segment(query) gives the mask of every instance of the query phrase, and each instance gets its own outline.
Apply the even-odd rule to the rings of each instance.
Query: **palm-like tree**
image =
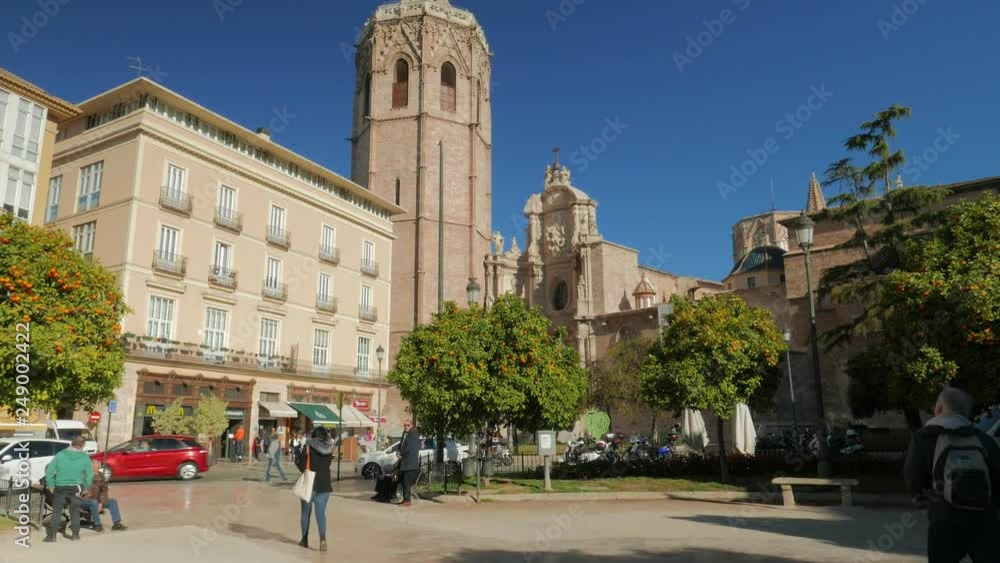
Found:
[[[866,151],[869,156],[873,158],[872,162],[863,169],[864,175],[872,182],[884,180],[886,193],[891,190],[891,174],[905,163],[905,157],[902,149],[892,152],[889,141],[896,138],[895,122],[905,118],[910,118],[912,112],[910,107],[893,104],[888,108],[875,114],[874,119],[863,122],[860,126],[860,132],[848,138],[844,143],[847,150]]]

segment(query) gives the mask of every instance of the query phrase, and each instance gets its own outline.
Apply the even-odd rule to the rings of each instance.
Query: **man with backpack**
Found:
[[[1000,448],[994,440],[976,429],[969,420],[974,406],[972,398],[961,390],[948,387],[940,395],[935,406],[934,417],[920,430],[914,434],[907,456],[904,473],[908,491],[920,505],[928,509],[928,563],[959,563],[968,554],[975,563],[1000,561],[1000,520],[1000,490]]]

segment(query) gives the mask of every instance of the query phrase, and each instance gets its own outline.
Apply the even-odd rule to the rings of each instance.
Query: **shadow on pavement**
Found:
[[[297,542],[285,535],[269,530],[257,527],[233,522],[229,524],[228,528],[232,533],[241,534],[252,540],[258,540],[273,541],[281,543],[296,545]]]
[[[898,519],[882,521],[861,522],[849,519],[838,521],[805,518],[801,519],[781,517],[777,518],[735,516],[698,515],[682,517],[669,517],[675,519],[747,530],[764,532],[814,540],[841,547],[864,549],[877,545],[882,535],[892,539],[891,547],[884,550],[889,553],[912,555],[920,555],[925,553],[925,547],[923,542],[924,524],[919,524],[911,528],[903,528]],[[900,537],[892,537],[892,532],[882,525],[897,527],[896,534]]]
[[[646,551],[637,551],[632,553],[611,555],[603,554],[598,555],[576,551],[553,552],[528,550],[524,551],[480,550],[465,549],[441,560],[446,563],[470,563],[475,562],[504,563],[606,563],[611,560],[617,563],[746,563],[800,563],[803,559],[793,559],[767,555],[757,555],[714,549],[686,548],[681,550],[660,552]]]

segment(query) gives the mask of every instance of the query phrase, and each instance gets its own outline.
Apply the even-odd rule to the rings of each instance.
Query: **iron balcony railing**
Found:
[[[265,280],[262,286],[262,293],[263,297],[275,300],[282,301],[287,300],[287,284],[278,282],[271,280]]]
[[[340,261],[340,253],[339,248],[333,247],[334,246],[321,245],[319,250],[318,257],[320,261],[334,265],[338,265]]]
[[[211,264],[209,272],[209,281],[211,284],[229,289],[236,289],[238,284],[238,274],[235,270]]]
[[[379,263],[371,260],[362,259],[360,268],[362,273],[371,276],[378,277],[379,273]]]
[[[241,233],[242,229],[242,214],[238,213],[231,209],[220,207],[216,207],[214,222],[218,226],[236,233]]]
[[[159,199],[160,207],[181,213],[185,215],[190,215],[192,210],[192,196],[179,189],[164,186],[161,190]]]
[[[269,225],[267,228],[266,239],[268,243],[287,249],[290,245],[290,233],[284,229],[274,226]]]
[[[378,313],[377,308],[372,306],[360,305],[359,308],[359,318],[364,321],[372,322],[376,322],[378,319]]]
[[[316,307],[318,311],[329,313],[337,313],[338,309],[338,299],[334,297],[319,295],[318,294],[316,302]]]
[[[181,277],[186,274],[186,258],[177,254],[155,249],[152,267],[155,271]]]

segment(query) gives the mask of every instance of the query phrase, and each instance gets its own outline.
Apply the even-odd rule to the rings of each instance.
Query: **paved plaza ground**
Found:
[[[174,481],[112,483],[112,494],[120,499],[130,530],[122,533],[83,531],[80,543],[60,538],[56,544],[42,544],[42,531],[33,532],[31,549],[15,548],[10,532],[3,534],[0,561],[15,563],[66,561],[86,563],[209,561],[213,562],[302,561],[429,562],[565,562],[614,561],[628,563],[681,562],[855,562],[917,563],[924,560],[924,516],[889,510],[822,508],[785,509],[774,506],[695,501],[491,502],[479,504],[439,504],[425,500],[408,509],[368,501],[370,483],[354,480],[343,482],[328,509],[330,553],[318,553],[315,531],[310,551],[298,547],[299,507],[289,484],[262,484],[255,471],[228,468],[187,484]]]

